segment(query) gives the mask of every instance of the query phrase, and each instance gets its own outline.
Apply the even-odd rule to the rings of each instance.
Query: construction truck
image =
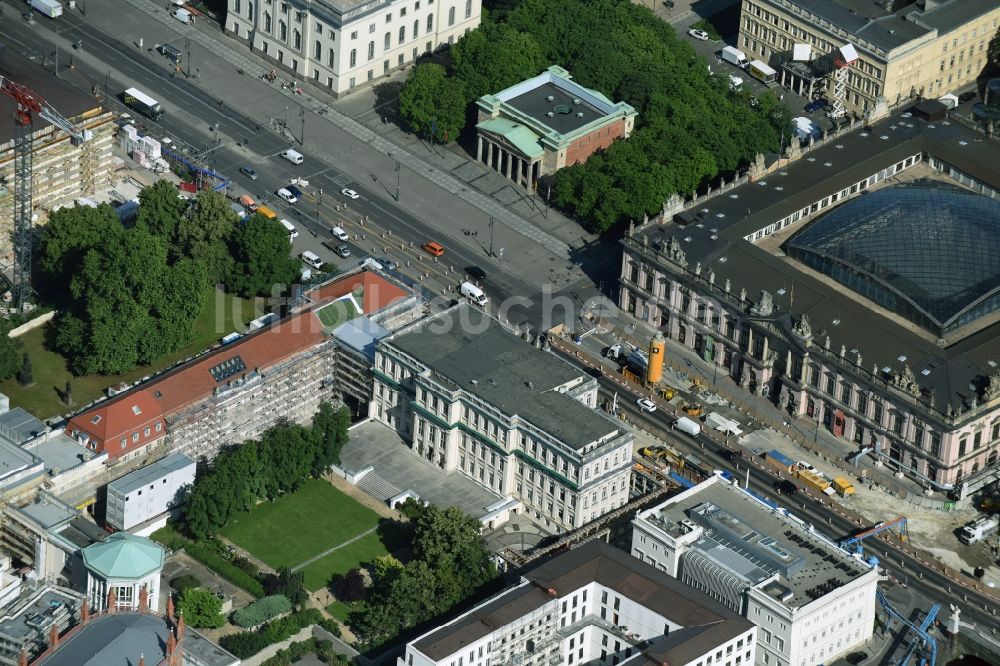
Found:
[[[842,476],[834,478],[831,484],[835,491],[842,497],[847,497],[850,495],[854,494],[855,490],[853,485],[849,480]]]
[[[961,528],[958,534],[959,540],[968,545],[974,544],[979,542],[1000,530],[1000,516],[995,515],[988,517],[984,516],[972,521]]]
[[[834,491],[830,487],[830,482],[822,476],[816,473],[805,470],[798,470],[797,476],[804,486],[810,489],[823,494],[832,494]]]
[[[688,416],[697,417],[701,416],[703,412],[703,407],[699,404],[695,403],[691,403],[684,406],[682,409]]]

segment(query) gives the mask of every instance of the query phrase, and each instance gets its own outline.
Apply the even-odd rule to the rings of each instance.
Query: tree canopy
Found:
[[[455,78],[447,77],[443,67],[435,63],[425,63],[415,66],[409,73],[406,84],[400,94],[399,103],[401,117],[418,136],[425,137],[437,142],[445,142],[456,139],[465,121],[465,108],[467,103],[462,82]]]
[[[293,282],[299,274],[300,262],[290,256],[288,231],[277,221],[256,213],[234,231],[231,244],[233,263],[227,282],[227,290],[245,297],[270,295],[276,284],[283,286]]]
[[[0,325],[0,380],[5,380],[16,375],[21,367],[23,362],[24,346],[19,338],[13,338],[8,335],[10,328],[9,324]]]
[[[483,94],[499,92],[513,84],[542,72],[549,63],[566,68],[576,81],[613,99],[627,102],[638,111],[636,126],[629,140],[619,140],[584,163],[562,169],[540,185],[552,189],[551,201],[592,230],[603,232],[660,211],[664,202],[674,193],[688,194],[720,173],[734,172],[749,163],[756,154],[779,151],[783,129],[790,125],[790,113],[769,92],[752,101],[750,93],[730,91],[728,77],[710,74],[707,63],[668,25],[644,7],[622,0],[509,0],[498,2],[479,28],[463,36],[451,49],[452,61],[445,81],[455,79],[461,84],[468,104]],[[407,81],[400,98],[407,96],[413,81]]]
[[[208,589],[197,587],[190,587],[183,590],[180,596],[178,604],[178,612],[183,614],[186,622],[196,628],[219,628],[225,624],[225,619],[222,613],[222,601],[215,593]]]

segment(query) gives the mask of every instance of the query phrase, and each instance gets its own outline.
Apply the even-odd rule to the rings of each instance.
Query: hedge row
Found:
[[[220,639],[220,645],[240,659],[246,659],[256,654],[268,646],[286,640],[305,627],[322,623],[323,617],[319,610],[310,608],[266,623],[255,631],[243,631],[225,636]]]
[[[336,666],[341,664],[346,665],[350,663],[348,658],[335,652],[332,647],[332,643],[311,638],[304,641],[291,643],[288,648],[280,650],[275,655],[263,662],[260,666],[290,666],[304,656],[313,653],[323,663]]]
[[[234,624],[243,628],[255,627],[282,614],[291,612],[292,605],[289,599],[280,593],[258,599],[244,608],[234,612],[232,618]]]
[[[218,574],[231,583],[245,590],[255,597],[259,598],[265,595],[263,587],[259,581],[231,563],[213,547],[197,542],[189,542],[184,545],[184,551],[193,558]]]

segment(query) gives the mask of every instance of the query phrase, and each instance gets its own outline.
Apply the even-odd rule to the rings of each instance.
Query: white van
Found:
[[[298,165],[303,163],[304,159],[303,155],[297,151],[293,149],[288,149],[280,153],[280,157],[285,159],[294,164]]]
[[[482,289],[470,282],[463,282],[460,287],[460,293],[471,302],[482,307],[487,306],[488,300]]]
[[[313,268],[318,269],[322,268],[323,264],[322,260],[315,254],[310,251],[303,251],[300,256],[302,261]]]
[[[339,226],[335,226],[331,231],[332,235],[341,241],[345,241],[349,240],[349,236],[344,229]]]
[[[295,226],[291,222],[286,219],[281,219],[280,222],[283,227],[287,230],[289,234],[289,239],[291,243],[294,239],[298,236],[298,232]]]
[[[189,10],[181,8],[176,8],[171,11],[170,16],[186,24],[194,24],[194,15]]]

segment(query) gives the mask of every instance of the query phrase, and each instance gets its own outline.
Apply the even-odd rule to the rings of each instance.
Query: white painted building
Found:
[[[185,486],[193,485],[196,471],[196,462],[182,453],[175,453],[124,476],[108,484],[106,523],[115,529],[128,531],[151,520],[150,528],[142,531],[148,534],[165,524],[168,511],[176,505]]]
[[[754,662],[757,629],[754,624],[687,585],[601,541],[591,541],[545,563],[525,574],[519,583],[454,620],[408,643],[396,666],[484,666],[491,664],[570,666],[577,664],[604,664],[694,666],[745,666]]]
[[[633,435],[626,428],[597,409],[597,382],[550,352],[522,339],[474,306],[464,303],[415,323],[379,341],[375,359],[374,395],[369,414],[396,429],[420,456],[447,472],[459,471],[501,495],[520,500],[509,511],[522,514],[551,531],[572,530],[628,502]],[[495,525],[507,521],[505,515],[495,517]]]
[[[664,572],[703,591],[760,627],[757,663],[767,666],[812,666],[829,662],[868,640],[872,636],[876,602],[877,570],[783,509],[769,504],[716,475],[636,516],[633,522],[632,554]]]
[[[481,0],[229,0],[225,31],[250,44],[252,49],[299,80],[311,80],[339,95],[386,75],[395,69],[412,65],[419,56],[456,41],[480,24]]]

